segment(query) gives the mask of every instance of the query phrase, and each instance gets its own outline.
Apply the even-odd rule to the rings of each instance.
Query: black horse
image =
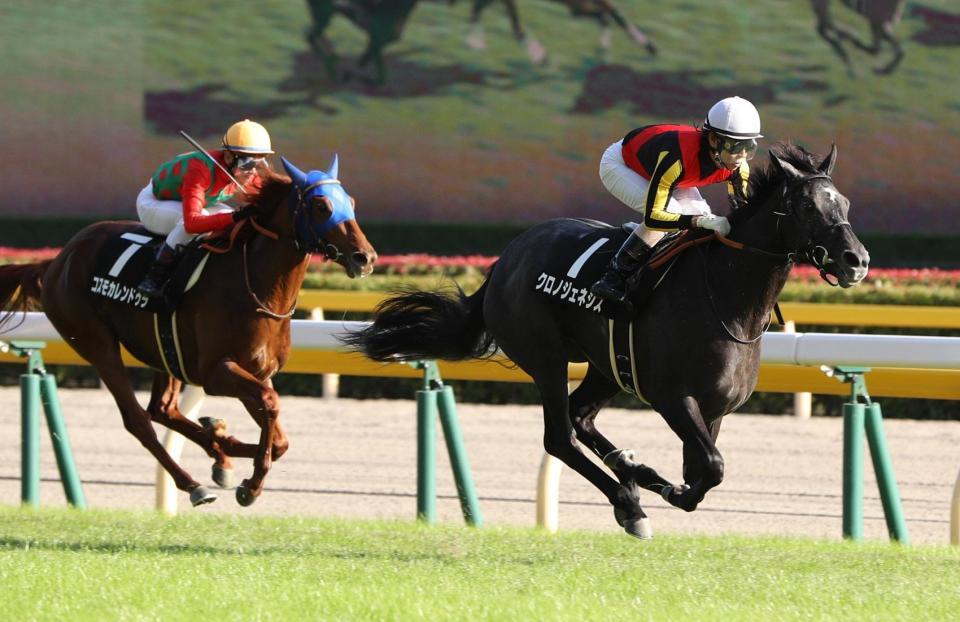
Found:
[[[849,74],[853,75],[854,71],[849,56],[843,46],[844,42],[850,43],[857,48],[874,56],[878,56],[885,41],[892,50],[894,54],[886,64],[873,70],[878,74],[891,74],[902,59],[904,54],[900,43],[892,32],[901,19],[906,0],[842,0],[842,4],[861,15],[868,21],[872,39],[869,44],[863,42],[851,32],[834,21],[830,8],[831,0],[810,0],[815,15],[817,33],[827,41],[846,66]]]
[[[836,147],[817,165],[812,155],[794,145],[773,145],[768,168],[754,173],[747,203],[731,215],[731,239],[739,249],[715,239],[680,254],[645,305],[627,323],[610,320],[600,301],[589,296],[589,287],[625,236],[623,230],[590,220],[556,219],[534,226],[509,244],[476,294],[409,291],[383,301],[372,325],[343,339],[376,361],[489,357],[493,342],[535,381],[544,404],[544,448],[600,488],[614,508],[615,517],[629,534],[646,539],[652,532],[639,500],[639,487],[654,491],[674,506],[693,512],[708,490],[722,482],[724,462],[715,444],[723,416],[742,405],[756,386],[760,359],[760,337],[768,324],[772,308],[795,262],[807,262],[819,267],[824,280],[849,288],[867,274],[869,256],[847,220],[849,201],[837,191],[830,176],[836,161]],[[673,485],[648,467],[633,460],[633,451],[618,449],[598,432],[594,422],[599,410],[622,389],[634,389],[658,412],[683,442],[683,485]],[[586,360],[589,368],[581,385],[567,396],[567,363]],[[581,451],[578,440],[615,472],[619,482]],[[626,336],[619,352],[611,351],[620,334]]]
[[[384,47],[400,38],[409,17],[419,0],[307,0],[313,24],[307,30],[306,37],[315,53],[321,56],[332,79],[339,80],[347,77],[340,74],[337,67],[338,59],[333,45],[324,33],[335,14],[340,14],[368,34],[368,43],[357,64],[360,69],[372,62],[375,70],[374,80],[378,83],[383,83],[385,79],[385,64],[383,56]]]
[[[609,50],[611,43],[610,23],[623,29],[633,41],[642,46],[652,55],[656,54],[656,48],[649,37],[633,23],[626,19],[611,0],[551,0],[567,7],[573,17],[595,20],[601,27],[600,46],[603,51]],[[525,31],[521,22],[516,0],[501,0],[507,12],[515,38],[526,46],[529,57],[534,64],[544,64],[547,60],[547,52],[543,45],[534,37]],[[485,49],[486,45],[480,21],[482,11],[496,0],[473,0],[470,22],[473,26],[473,30],[467,40],[468,45],[476,49]]]

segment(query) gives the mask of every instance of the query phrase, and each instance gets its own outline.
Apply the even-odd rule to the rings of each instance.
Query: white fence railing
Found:
[[[890,368],[960,369],[960,338],[951,337],[804,333],[771,333],[764,334],[761,346],[761,363],[809,366],[854,366]],[[363,328],[368,322],[347,322],[292,320],[292,347],[315,350],[340,351],[344,349],[336,336]],[[557,492],[562,464],[545,454],[540,471],[537,498],[538,523],[549,530],[556,530],[558,521]],[[30,340],[63,342],[61,337],[42,313],[27,313],[21,322],[15,318],[13,327],[0,336],[3,341]],[[165,488],[170,486],[169,477],[162,477],[158,471],[157,507],[171,513],[176,511],[176,496]],[[959,474],[951,510],[951,541],[960,545],[960,476]],[[189,388],[182,398],[187,411],[195,417],[203,396],[201,388]],[[177,460],[183,443],[169,433],[164,443]]]

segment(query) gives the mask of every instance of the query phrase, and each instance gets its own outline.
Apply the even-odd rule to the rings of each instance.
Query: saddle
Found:
[[[154,259],[157,249],[165,240],[165,236],[154,234],[142,227],[137,227],[119,234],[105,243],[95,259],[90,286],[90,293],[133,307],[156,313],[169,313],[177,307],[184,295],[200,276],[210,252],[201,246],[205,241],[196,237],[183,251],[164,289],[163,296],[151,300],[137,291],[137,285],[141,282]]]
[[[647,262],[641,266],[627,279],[626,286],[627,298],[635,309],[641,309],[655,290],[663,280],[679,255],[690,248],[707,242],[714,238],[714,232],[698,228],[668,233],[655,246]],[[631,224],[630,232],[637,226],[633,223],[628,223],[624,228]]]

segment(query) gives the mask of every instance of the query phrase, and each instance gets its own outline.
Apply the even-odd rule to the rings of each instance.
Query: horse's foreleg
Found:
[[[269,381],[263,383],[231,359],[224,359],[215,367],[204,385],[204,390],[211,395],[223,395],[236,397],[241,400],[248,412],[261,428],[261,433],[254,461],[254,471],[251,479],[246,479],[237,487],[236,494],[238,503],[245,506],[251,505],[262,492],[264,479],[271,468],[274,454],[282,454],[287,447],[278,448],[274,446],[279,437],[276,432],[279,415],[279,397]],[[286,436],[281,434],[282,441],[286,441]]]
[[[719,420],[713,422],[709,428],[704,421],[697,401],[689,396],[676,401],[658,405],[659,411],[664,419],[681,440],[684,448],[684,475],[688,488],[663,491],[662,495],[669,503],[686,511],[693,511],[704,497],[707,491],[721,483],[724,472],[724,461],[715,444],[715,435],[719,430]]]
[[[893,50],[894,54],[893,58],[885,65],[875,69],[875,73],[882,75],[886,75],[892,73],[902,60],[904,54],[901,46],[899,42],[893,34],[893,24],[889,22],[873,26],[873,34],[875,45],[879,51],[880,41],[887,41]]]

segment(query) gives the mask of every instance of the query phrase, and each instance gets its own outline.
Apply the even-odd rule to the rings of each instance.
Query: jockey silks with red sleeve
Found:
[[[264,156],[273,153],[269,135],[263,126],[248,119],[232,124],[222,138],[223,149],[207,153],[203,151],[183,153],[161,164],[138,196],[136,202],[138,217],[148,231],[166,236],[148,273],[137,288],[149,298],[158,295],[172,268],[181,249],[197,236],[227,229],[235,222],[244,218],[245,210],[236,208],[247,200],[243,190],[255,194],[261,183],[258,169],[269,166]]]
[[[728,181],[728,192],[734,193],[734,183],[739,183],[744,191],[749,175],[749,165],[744,159],[736,171],[718,166],[711,156],[706,133],[693,126],[663,124],[638,128],[627,134],[622,143],[622,158],[627,167],[649,181],[644,204],[644,224],[649,229],[657,231],[668,231],[692,228],[694,215],[668,212],[666,208],[676,188],[701,187],[724,181]]]
[[[204,210],[233,198],[239,190],[226,174],[199,152],[193,152],[180,155],[160,165],[152,178],[153,195],[159,200],[174,201],[181,201],[183,206],[183,222],[185,231],[192,235],[228,229],[234,223],[232,212],[205,214]],[[209,152],[225,169],[224,151],[218,150]],[[257,186],[260,178],[255,175],[247,186]]]
[[[643,214],[643,222],[628,236],[614,256],[600,280],[591,287],[591,292],[606,300],[625,302],[627,278],[649,258],[653,246],[666,232],[694,228],[708,229],[723,237],[731,231],[728,218],[714,214],[699,192],[699,187],[728,181],[728,192],[744,198],[749,175],[748,161],[755,153],[760,132],[760,115],[751,103],[739,97],[728,97],[714,104],[709,111],[702,128],[689,125],[665,124],[649,125],[635,129],[606,149],[600,161],[599,174],[606,189],[627,206]]]

